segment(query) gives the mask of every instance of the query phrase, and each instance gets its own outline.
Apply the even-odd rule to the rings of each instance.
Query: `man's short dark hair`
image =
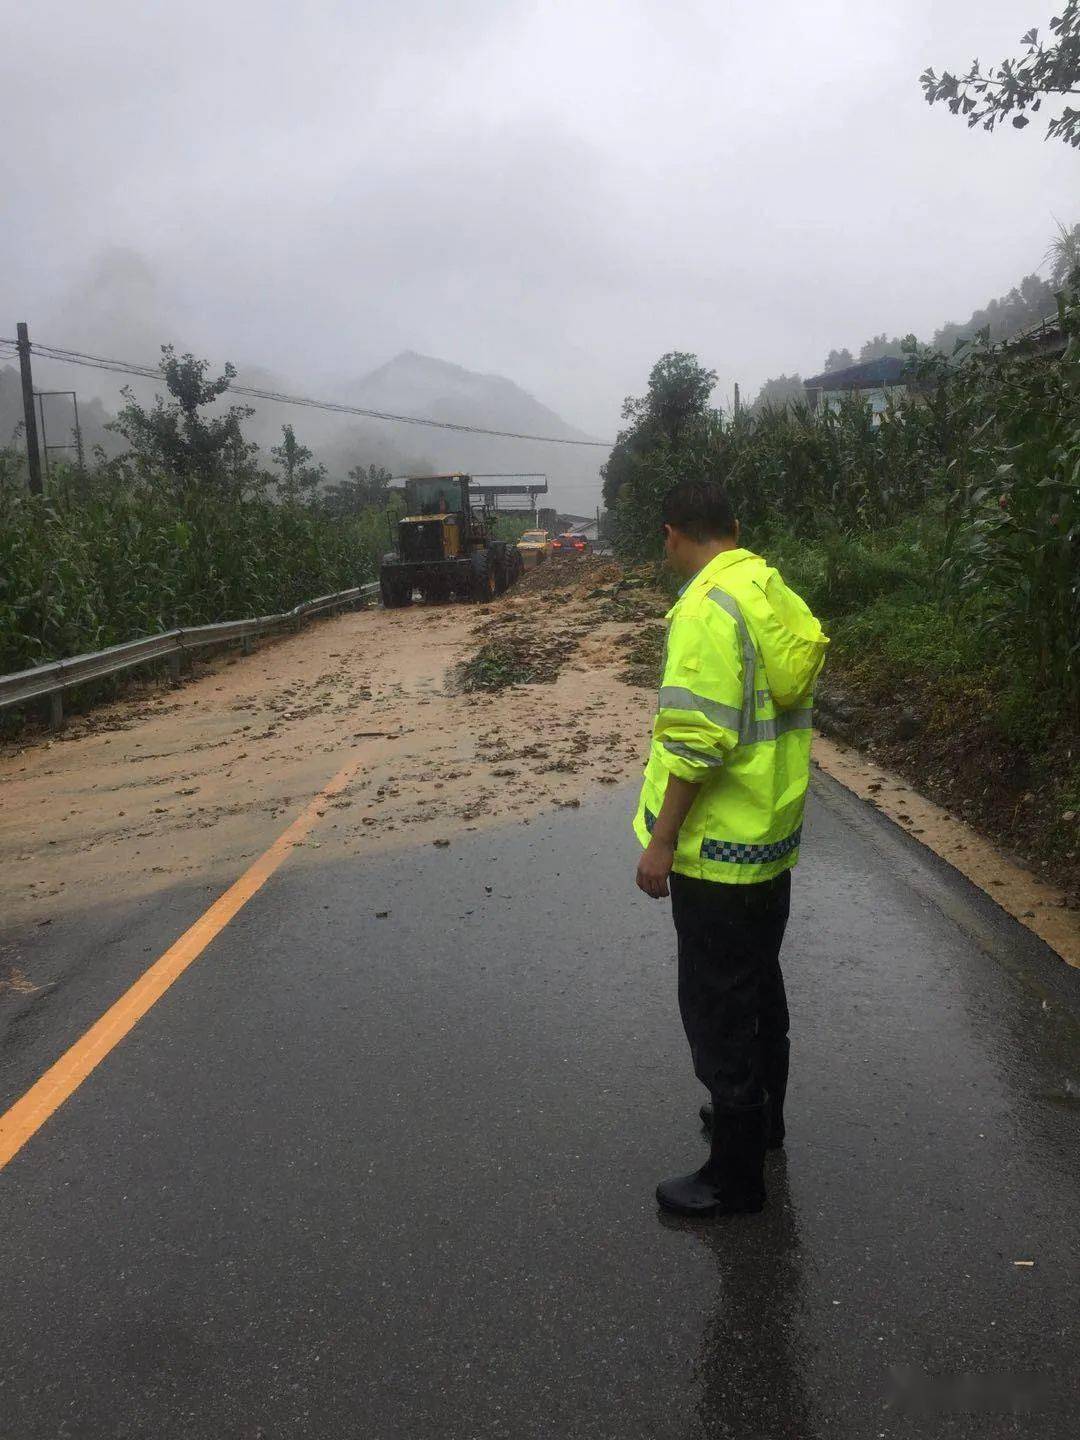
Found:
[[[662,502],[661,517],[662,523],[673,527],[698,543],[714,540],[735,538],[736,530],[736,519],[732,506],[722,485],[713,481],[688,480],[678,484],[666,493]]]

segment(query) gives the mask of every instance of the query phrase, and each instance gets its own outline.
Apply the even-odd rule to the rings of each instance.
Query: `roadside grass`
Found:
[[[943,583],[941,533],[933,517],[923,516],[871,535],[803,537],[778,528],[747,542],[775,564],[821,619],[831,643],[820,689],[823,697],[841,694],[858,703],[859,747],[866,747],[946,804],[1074,891],[1080,886],[1080,743],[1066,698],[1058,688],[1041,683],[1037,663],[1021,664],[1015,648],[1004,643],[977,597],[962,601]],[[914,718],[907,735],[897,728],[900,716]]]
[[[833,534],[806,536],[776,526],[746,535],[745,544],[768,559],[819,616],[831,642],[819,690],[821,723],[838,701],[856,717],[841,737],[875,756],[1074,893],[1080,893],[1080,738],[1061,689],[1041,683],[1036,661],[1021,666],[1015,647],[1004,643],[977,597],[961,601],[942,579],[943,545],[936,517],[924,515],[858,538]],[[663,627],[640,630],[629,649],[625,681],[645,686],[659,684]],[[677,586],[668,575],[664,586],[673,597]]]

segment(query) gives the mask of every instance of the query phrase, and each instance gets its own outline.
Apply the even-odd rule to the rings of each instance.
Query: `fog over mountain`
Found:
[[[385,422],[238,396],[228,403],[250,403],[254,412],[243,428],[269,458],[270,447],[280,442],[282,424],[291,423],[297,435],[327,468],[329,480],[340,479],[357,464],[380,464],[399,474],[453,471],[546,473],[551,503],[564,511],[589,514],[599,502],[599,467],[607,453],[602,449],[537,443]],[[505,376],[480,374],[448,361],[405,351],[356,380],[328,384],[316,398],[358,407],[516,433],[571,439],[591,439]],[[54,388],[50,376],[62,373],[81,396],[80,417],[86,454],[98,443],[111,455],[122,450],[123,438],[107,432],[106,425],[123,401],[121,387],[127,385],[143,404],[151,403],[155,393],[165,393],[163,384],[35,358],[37,388]],[[0,438],[6,443],[22,420],[22,400],[17,368],[0,368]],[[239,364],[238,384],[292,394],[309,394],[300,382],[259,367]],[[69,401],[48,400],[50,439],[67,439],[72,415]],[[126,353],[115,358],[153,363],[153,355]]]
[[[513,386],[578,430],[613,439],[624,396],[643,393],[650,368],[665,351],[691,350],[718,373],[716,402],[729,404],[736,381],[747,398],[771,375],[817,373],[830,350],[959,321],[1040,265],[1056,216],[1071,224],[1076,216],[1076,153],[1009,126],[990,136],[925,103],[918,74],[1015,54],[1025,27],[1046,23],[1051,7],[1006,0],[910,0],[890,7],[835,0],[707,5],[700,0],[581,0],[573,6],[490,0],[331,4],[193,0],[179,8],[139,0],[6,5],[0,65],[12,141],[0,153],[0,187],[9,223],[0,229],[0,337],[23,318],[39,340],[153,364],[162,341],[302,394],[347,398],[379,380],[387,408],[414,409],[424,397],[468,419],[527,413]],[[329,465],[362,442],[367,460],[550,471],[570,493],[587,495],[600,452],[436,439],[435,433],[264,410],[252,422],[261,440],[288,419]],[[39,383],[116,403],[115,386],[95,373],[41,364]],[[475,378],[439,381],[407,356],[435,357]]]

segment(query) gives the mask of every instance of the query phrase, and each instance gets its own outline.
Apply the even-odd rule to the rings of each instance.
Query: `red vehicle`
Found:
[[[551,545],[551,551],[553,555],[563,555],[582,554],[588,550],[588,541],[580,535],[567,532],[553,538]]]

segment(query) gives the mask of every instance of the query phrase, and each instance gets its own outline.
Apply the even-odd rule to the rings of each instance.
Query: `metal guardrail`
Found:
[[[181,655],[206,646],[240,640],[249,644],[253,638],[285,623],[298,627],[308,617],[320,612],[375,599],[379,593],[378,582],[312,599],[279,614],[172,630],[74,658],[51,662],[0,678],[0,709],[49,697],[51,704],[50,722],[56,729],[63,721],[62,692],[76,685],[103,678],[152,661],[169,660],[174,676],[178,676]]]

